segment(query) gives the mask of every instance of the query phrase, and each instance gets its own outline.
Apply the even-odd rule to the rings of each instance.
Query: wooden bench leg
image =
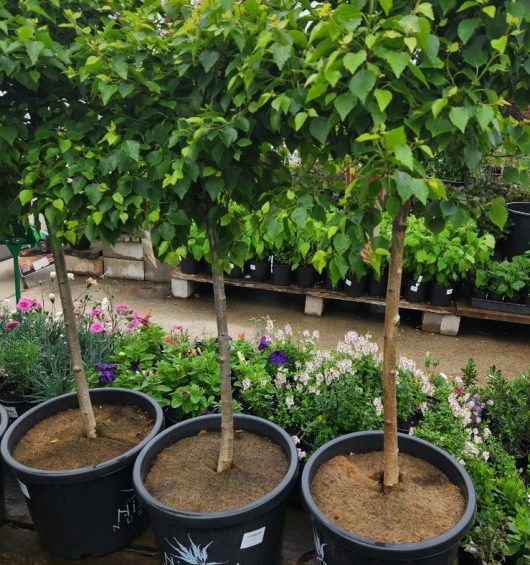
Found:
[[[186,299],[192,296],[196,292],[197,283],[193,281],[172,278],[171,283],[172,293],[174,297],[179,298],[184,298]]]
[[[436,333],[444,335],[453,336],[458,335],[461,317],[448,314],[441,314],[430,312],[424,312],[422,316],[422,330],[426,332]]]
[[[325,299],[317,297],[311,296],[306,296],[305,305],[305,314],[313,316],[322,316],[323,311],[325,306]]]

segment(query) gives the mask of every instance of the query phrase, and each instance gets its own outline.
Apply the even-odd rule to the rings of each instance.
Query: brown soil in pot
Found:
[[[13,456],[19,462],[35,469],[54,470],[70,470],[97,465],[114,458],[131,449],[141,441],[153,428],[154,420],[147,412],[135,406],[107,404],[93,406],[99,436],[95,439],[88,439],[84,436],[81,417],[79,409],[69,409],[42,420],[24,435],[14,449]]]
[[[182,510],[196,512],[215,512],[241,507],[261,498],[275,488],[286,475],[288,468],[288,461],[281,447],[266,438],[242,431],[236,431],[234,443],[234,463],[231,469],[221,474],[216,472],[219,451],[220,433],[202,430],[198,435],[185,438],[169,446],[158,454],[145,480],[145,486],[152,496],[169,506]]]
[[[399,454],[400,482],[388,495],[382,493],[381,481],[383,470],[383,452],[373,452],[334,457],[319,468],[314,477],[311,488],[313,498],[318,506],[333,522],[352,533],[378,542],[397,543],[411,543],[433,538],[449,530],[462,517],[465,507],[465,500],[459,488],[448,480],[445,474],[423,460],[404,454]]]

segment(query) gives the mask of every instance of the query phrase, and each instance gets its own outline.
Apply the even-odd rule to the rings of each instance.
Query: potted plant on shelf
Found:
[[[295,243],[291,260],[291,267],[295,277],[295,281],[297,285],[303,288],[310,288],[314,286],[317,278],[317,273],[312,261],[320,243],[323,227],[321,223],[311,218],[306,218],[303,228],[301,225],[296,231]]]
[[[426,300],[429,282],[430,280],[429,267],[435,260],[435,256],[429,256],[427,252],[423,249],[423,235],[425,235],[424,223],[413,215],[408,218],[406,235],[404,240],[403,263],[403,272],[404,276],[403,287],[403,295],[404,299],[410,302],[423,302]]]
[[[353,255],[350,259],[350,270],[344,281],[345,288],[345,292],[348,296],[357,297],[365,294],[365,291],[368,279],[368,271],[369,273],[368,264],[360,253],[357,255]]]
[[[289,243],[284,243],[279,249],[273,249],[271,272],[271,279],[272,283],[282,286],[287,286],[291,284],[293,275],[292,265],[294,252]]]
[[[180,269],[183,274],[196,274],[199,270],[199,265],[201,261],[206,255],[208,251],[208,246],[206,233],[198,227],[196,223],[192,223],[190,227],[189,236],[187,244],[176,250],[179,255],[179,263]]]
[[[488,274],[487,288],[488,292],[488,299],[494,301],[499,302],[504,301],[512,303],[519,303],[524,302],[526,293],[530,280],[529,261],[517,261],[515,257],[511,261],[507,260],[500,262],[491,262],[489,267]]]

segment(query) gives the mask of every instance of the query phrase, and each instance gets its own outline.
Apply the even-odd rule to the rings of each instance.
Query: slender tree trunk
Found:
[[[87,438],[96,438],[96,423],[89,394],[89,390],[85,375],[78,334],[77,335],[76,321],[73,302],[70,287],[68,283],[68,276],[65,259],[63,246],[61,242],[57,240],[53,231],[49,228],[53,251],[56,272],[63,313],[66,334],[77,395],[83,423],[84,431]]]
[[[387,288],[384,330],[383,396],[384,414],[384,471],[383,488],[386,493],[399,482],[398,446],[397,433],[396,371],[396,336],[399,323],[399,303],[402,274],[404,237],[410,204],[402,204],[398,214],[394,220],[392,230],[392,239],[390,252],[389,273]]]
[[[221,384],[221,439],[220,450],[217,468],[217,472],[221,473],[227,470],[232,466],[233,458],[234,431],[232,401],[232,387],[228,330],[226,300],[223,274],[217,264],[217,254],[216,239],[214,230],[209,217],[207,223],[207,229],[211,255],[214,297],[217,322],[219,357]]]

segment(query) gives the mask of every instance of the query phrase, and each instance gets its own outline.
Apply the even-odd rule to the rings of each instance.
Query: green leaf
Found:
[[[23,189],[19,194],[19,199],[21,203],[23,206],[28,203],[33,199],[33,191],[29,189]]]
[[[472,36],[478,26],[482,21],[478,18],[469,18],[461,21],[458,25],[458,35],[461,40],[464,46]]]
[[[59,142],[59,147],[61,152],[64,153],[69,150],[72,145],[72,144],[71,140],[67,139],[61,139]]]
[[[485,131],[492,120],[494,116],[494,111],[492,107],[485,105],[480,105],[475,108],[475,114],[478,122],[482,130]]]
[[[434,117],[436,119],[445,106],[447,106],[448,102],[447,98],[439,98],[432,103],[431,110]]]
[[[500,38],[496,39],[490,41],[491,46],[496,50],[502,54],[503,52],[504,54],[507,44],[507,36],[501,36]]]
[[[89,184],[89,185],[85,187],[84,191],[91,204],[96,205],[100,202],[103,197],[103,193],[98,189],[97,185],[93,184]]]
[[[122,98],[126,98],[129,95],[134,91],[134,85],[130,83],[121,83],[119,86],[119,92],[122,97]]]
[[[408,145],[399,145],[394,148],[394,153],[397,160],[408,168],[408,169],[413,170],[413,155],[411,150]]]
[[[140,142],[133,140],[127,140],[122,143],[121,148],[126,154],[126,155],[132,159],[136,162],[138,162],[140,157],[139,156],[140,146],[141,146]]]
[[[24,42],[33,36],[34,30],[32,27],[26,26],[22,26],[18,28],[17,33],[18,40],[21,42]]]
[[[116,85],[100,81],[98,84],[98,88],[101,94],[102,98],[103,104],[106,105],[110,99],[118,90],[118,86]]]
[[[466,162],[470,170],[475,170],[482,160],[483,155],[479,148],[469,145],[464,148],[464,153],[466,160]]]
[[[0,127],[0,138],[4,139],[9,145],[13,145],[14,142],[17,136],[17,131],[15,128],[7,126],[2,126],[4,127]]]
[[[397,146],[406,145],[407,140],[405,130],[403,126],[390,130],[384,134],[384,143],[386,148],[391,151]]]
[[[361,64],[366,61],[367,57],[366,51],[362,50],[355,53],[348,53],[344,56],[343,60],[343,64],[346,69],[352,74],[354,74]]]
[[[502,229],[503,229],[506,222],[508,218],[508,213],[505,205],[505,201],[503,197],[499,196],[490,202],[488,209],[488,218],[497,226]]]
[[[281,70],[289,58],[291,54],[292,48],[290,44],[282,45],[278,43],[274,43],[270,48],[274,61],[279,70]]]
[[[382,57],[387,61],[395,75],[397,79],[400,77],[403,71],[407,66],[410,60],[410,54],[406,52],[385,51]]]
[[[93,212],[91,217],[95,224],[96,225],[100,225],[104,217],[103,212],[99,211],[94,211],[96,212]]]
[[[128,66],[126,61],[125,56],[121,55],[114,58],[112,62],[112,67],[116,72],[123,80],[127,80],[128,76]]]
[[[298,207],[292,212],[291,217],[295,224],[301,227],[304,227],[307,217],[307,210],[302,207]]]
[[[482,7],[483,12],[487,14],[490,18],[494,18],[496,13],[496,7],[494,6],[487,6],[483,8]]]
[[[59,210],[62,211],[64,210],[64,204],[63,200],[59,199],[56,199],[52,201],[53,208],[54,207]]]
[[[223,189],[224,185],[223,181],[221,177],[209,177],[204,183],[205,188],[209,195],[212,201],[215,201],[217,197]]]
[[[25,43],[25,47],[29,57],[32,64],[35,65],[38,60],[40,54],[45,46],[43,42],[39,41],[27,40]]]
[[[449,117],[452,123],[463,133],[465,132],[466,126],[469,120],[469,113],[466,107],[452,107],[449,114]]]
[[[307,112],[300,112],[295,115],[294,121],[295,127],[295,131],[299,131],[305,122],[308,116]]]
[[[355,107],[356,103],[356,97],[347,92],[340,95],[334,100],[334,106],[343,121],[354,107]]]
[[[231,127],[226,127],[220,130],[219,134],[224,145],[228,147],[237,140],[238,136],[237,130]]]
[[[204,69],[207,74],[219,59],[219,54],[217,51],[205,50],[199,55],[199,60]]]
[[[402,201],[402,202],[406,202],[413,194],[412,187],[412,177],[408,173],[401,171],[397,171],[393,174],[393,178],[396,184],[397,191]]]
[[[380,89],[376,89],[374,92],[375,97],[382,113],[384,111],[391,101],[393,97],[392,93],[389,91]]]
[[[412,178],[412,191],[414,196],[424,205],[426,205],[429,194],[429,188],[427,184],[421,179]]]
[[[310,132],[320,143],[324,145],[326,141],[328,133],[327,124],[327,118],[321,117],[316,118],[312,118],[310,124],[309,128]]]
[[[319,97],[328,89],[328,84],[324,82],[317,82],[310,88],[307,94],[305,102],[307,103],[314,99]]]
[[[351,244],[350,238],[345,234],[339,233],[334,236],[333,240],[333,244],[335,249],[339,255],[343,255],[349,248]]]
[[[387,16],[392,8],[393,4],[393,0],[377,0],[380,2],[379,3]]]
[[[362,69],[353,76],[349,84],[350,91],[358,97],[364,104],[368,95],[375,85],[376,81],[376,75],[371,71],[366,69]]]
[[[121,205],[124,203],[124,199],[122,194],[118,192],[114,192],[112,195],[112,198],[116,204]]]

